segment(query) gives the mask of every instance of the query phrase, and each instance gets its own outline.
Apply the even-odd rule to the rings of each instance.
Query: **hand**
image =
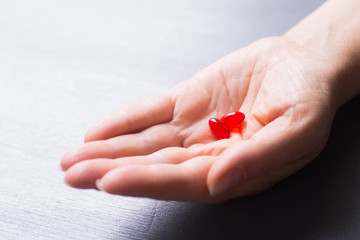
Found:
[[[285,38],[265,38],[230,54],[164,94],[152,97],[143,101],[126,106],[102,120],[89,129],[85,138],[85,144],[68,152],[62,159],[62,167],[66,172],[66,181],[69,185],[80,188],[98,188],[109,193],[132,196],[212,203],[259,192],[299,170],[319,154],[326,142],[333,118],[338,106],[334,99],[335,89],[333,68],[314,50],[305,48]],[[246,118],[240,133],[232,133],[229,139],[217,140],[208,127],[208,120],[212,117],[220,118],[226,113],[238,110],[246,114]]]

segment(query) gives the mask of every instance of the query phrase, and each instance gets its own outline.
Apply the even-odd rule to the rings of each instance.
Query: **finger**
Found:
[[[224,153],[220,158],[220,160],[214,163],[209,173],[207,180],[208,187],[211,195],[215,197],[224,193],[238,185],[256,178],[266,177],[272,175],[279,180],[294,172],[302,167],[315,156],[304,156],[303,149],[308,149],[308,145],[309,141],[304,140],[308,131],[315,130],[296,125],[296,127],[291,125],[291,119],[283,120],[279,118],[266,126],[255,134],[253,137],[238,144]],[[319,152],[310,150],[309,152]]]
[[[108,139],[109,140],[102,140],[86,143],[81,146],[74,149],[65,154],[61,162],[61,166],[63,170],[66,170],[73,165],[81,161],[97,158],[118,158],[127,156],[142,155],[146,155],[154,152],[160,149],[168,147],[181,146],[182,144],[182,140],[180,135],[177,130],[169,124],[162,124],[160,125],[156,125],[138,133],[125,135]]]
[[[108,139],[120,135],[132,133],[140,131],[148,127],[158,124],[168,122],[172,119],[174,105],[169,94],[161,94],[149,98],[139,102],[127,105],[110,115],[101,120],[90,128],[87,132],[85,138],[85,142]]]
[[[81,188],[96,188],[95,183],[96,180],[102,178],[104,174],[108,172],[113,169],[129,165],[146,165],[163,163],[176,164],[183,162],[193,157],[192,153],[186,149],[177,147],[170,148],[166,148],[149,155],[145,156],[137,156],[127,157],[116,159],[107,159],[103,158],[84,161],[74,165],[67,170],[65,180],[69,185],[74,187]]]
[[[103,176],[101,180],[97,181],[97,186],[108,193],[117,194],[128,196],[147,197],[158,199],[168,200],[197,201],[204,202],[209,200],[209,194],[206,183],[206,177],[209,169],[215,157],[209,156],[201,156],[189,160],[181,164],[164,164],[142,165],[131,165],[115,169],[110,171]]]
[[[67,170],[65,178],[65,182],[69,185],[73,187],[85,189],[88,188],[96,188],[95,183],[96,179],[100,178],[109,171],[119,166],[117,162],[112,159],[95,159],[91,160],[84,161],[74,165]]]
[[[101,141],[90,142],[85,144],[84,144],[69,151],[62,157],[61,162],[61,168],[65,171],[78,162],[90,159],[101,158],[112,158],[115,156],[113,147],[105,140]]]

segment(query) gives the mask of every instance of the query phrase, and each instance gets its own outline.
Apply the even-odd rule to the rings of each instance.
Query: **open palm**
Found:
[[[66,182],[72,186],[80,188],[99,188],[110,193],[124,195],[188,201],[195,201],[211,203],[258,192],[267,188],[298,170],[314,158],[322,149],[326,142],[327,137],[336,108],[333,103],[333,89],[329,65],[312,51],[303,48],[283,38],[267,38],[232,53],[183,82],[168,92],[122,108],[93,126],[86,134],[85,144],[68,152],[62,159],[62,168],[67,171]],[[208,127],[208,120],[212,117],[219,118],[230,111],[241,111],[247,116],[240,132],[232,133],[229,139],[217,140]]]

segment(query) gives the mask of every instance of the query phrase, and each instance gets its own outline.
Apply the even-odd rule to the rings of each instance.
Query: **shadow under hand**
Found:
[[[158,208],[163,210],[153,219],[152,227],[148,233],[148,239],[300,239],[354,239],[360,235],[360,190],[359,186],[360,178],[359,170],[360,164],[360,94],[340,109],[335,118],[328,142],[323,152],[311,163],[299,172],[279,183],[265,192],[252,196],[245,197],[214,205],[207,205],[192,203],[166,202],[159,202]]]

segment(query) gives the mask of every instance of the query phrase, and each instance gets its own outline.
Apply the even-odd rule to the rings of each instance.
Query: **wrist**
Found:
[[[331,87],[333,94],[333,100],[337,108],[360,92],[360,14],[357,13],[360,11],[360,1],[356,0],[349,0],[345,2],[341,0],[328,0],[327,2],[285,34],[284,37],[310,50],[310,52],[324,60],[329,75],[328,82]]]

